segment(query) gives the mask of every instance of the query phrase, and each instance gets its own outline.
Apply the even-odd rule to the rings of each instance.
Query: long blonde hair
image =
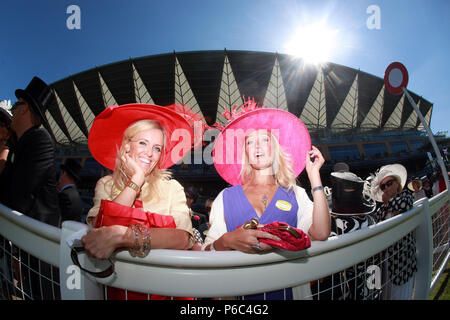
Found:
[[[288,190],[288,191],[292,189],[296,186],[296,178],[293,167],[293,163],[290,155],[284,151],[277,138],[271,133],[270,134],[272,145],[272,152],[273,158],[271,168],[271,172],[277,185],[279,185]],[[244,184],[252,180],[254,175],[254,170],[250,164],[248,157],[246,153],[245,148],[246,144],[244,140],[242,154],[242,163],[240,175],[242,184]],[[248,137],[246,136],[244,139]]]
[[[117,153],[115,164],[115,169],[112,174],[113,180],[112,178],[111,198],[113,198],[125,188],[127,183],[130,178],[126,174],[122,158],[126,152],[125,145],[131,141],[135,135],[143,131],[154,129],[158,129],[162,131],[163,135],[163,144],[161,152],[161,157],[152,171],[145,178],[145,182],[141,192],[142,199],[145,201],[155,197],[161,196],[160,182],[171,179],[171,172],[165,169],[160,169],[159,164],[165,159],[163,159],[165,152],[166,140],[167,138],[164,130],[157,120],[139,120],[128,127],[124,132],[121,146]]]

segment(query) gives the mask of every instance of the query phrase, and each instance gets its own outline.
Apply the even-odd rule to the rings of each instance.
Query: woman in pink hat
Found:
[[[91,153],[96,160],[107,168],[113,170],[112,174],[101,178],[96,184],[93,208],[88,212],[87,223],[96,227],[81,239],[85,249],[92,256],[99,259],[105,259],[118,249],[128,249],[133,256],[145,257],[153,248],[178,249],[189,249],[194,244],[192,226],[183,187],[174,179],[170,179],[171,175],[166,169],[180,160],[192,146],[192,126],[181,114],[166,107],[142,104],[130,104],[121,106],[111,106],[96,117],[90,131],[88,143]],[[119,211],[127,214],[137,208],[142,209],[152,223],[150,227],[140,224],[103,226],[104,215],[98,213],[107,205],[114,205],[113,214]],[[108,289],[108,298],[120,299],[125,297],[125,291]],[[127,295],[128,299],[146,299],[148,296],[128,291]],[[151,299],[161,299],[166,297],[151,295]]]
[[[214,147],[214,164],[218,173],[233,186],[225,189],[218,195],[212,205],[210,217],[211,226],[204,244],[204,250],[237,250],[248,253],[261,253],[275,249],[259,239],[281,240],[276,236],[261,230],[246,229],[241,226],[254,217],[263,225],[276,221],[286,223],[301,230],[316,240],[326,240],[330,232],[330,215],[319,172],[324,162],[324,158],[318,149],[311,146],[309,134],[305,126],[297,117],[286,111],[277,109],[256,108],[249,100],[243,112],[235,114],[236,118],[225,127],[217,138]],[[304,189],[296,185],[296,178],[305,167],[311,184],[314,201],[310,200]],[[268,299],[299,298],[294,289],[287,289],[265,294]],[[263,298],[259,294],[245,298]]]

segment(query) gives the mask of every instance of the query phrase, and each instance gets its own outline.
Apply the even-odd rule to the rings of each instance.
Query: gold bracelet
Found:
[[[128,183],[127,181],[126,187],[128,187],[135,191],[137,195],[138,194],[139,194],[141,190],[139,186],[130,179],[129,181],[128,179]]]

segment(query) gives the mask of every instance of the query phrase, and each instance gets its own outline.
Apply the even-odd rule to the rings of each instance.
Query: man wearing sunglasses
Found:
[[[11,108],[12,117],[10,127],[15,134],[15,140],[9,152],[5,167],[0,176],[0,202],[7,206],[32,218],[54,226],[59,226],[60,220],[60,213],[57,189],[57,181],[54,143],[49,133],[42,125],[49,127],[45,117],[45,112],[54,97],[52,92],[45,82],[35,76],[25,90],[19,89],[14,92],[18,100]],[[60,291],[47,281],[42,281],[41,276],[51,279],[52,274],[57,274],[57,269],[49,264],[39,260],[18,248],[13,248],[14,256],[20,256],[22,261],[34,270],[39,270],[40,274],[34,272],[21,274],[21,282],[27,297],[36,300],[45,300],[53,298],[53,291],[56,295]]]
[[[0,176],[0,202],[9,207],[42,222],[55,226],[59,225],[60,217],[57,193],[57,181],[54,143],[48,131],[41,124],[48,125],[45,116],[45,112],[54,97],[52,92],[45,82],[35,76],[25,90],[19,89],[14,92],[18,100],[11,108],[12,117],[10,127],[15,134],[16,139],[11,148],[3,171]]]

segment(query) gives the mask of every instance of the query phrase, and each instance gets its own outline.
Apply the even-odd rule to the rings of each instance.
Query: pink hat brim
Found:
[[[289,112],[281,109],[262,108],[245,113],[228,124],[215,140],[213,152],[213,159],[215,167],[220,176],[227,182],[232,185],[241,183],[240,175],[242,158],[243,145],[245,137],[253,130],[264,129],[271,131],[277,138],[285,153],[287,153],[292,158],[294,172],[296,177],[302,172],[305,167],[306,154],[311,148],[311,141],[309,133],[306,127],[300,119]]]
[[[183,158],[184,156],[192,147],[193,135],[192,129],[188,121],[182,116],[176,112],[166,107],[148,104],[139,104],[138,103],[118,106],[111,106],[104,110],[95,118],[88,136],[88,143],[89,149],[93,157],[101,164],[109,169],[114,170],[117,153],[121,146],[124,131],[132,124],[140,120],[156,120],[164,128],[166,135],[166,142],[165,151],[159,164],[159,168],[165,169],[170,167]]]

